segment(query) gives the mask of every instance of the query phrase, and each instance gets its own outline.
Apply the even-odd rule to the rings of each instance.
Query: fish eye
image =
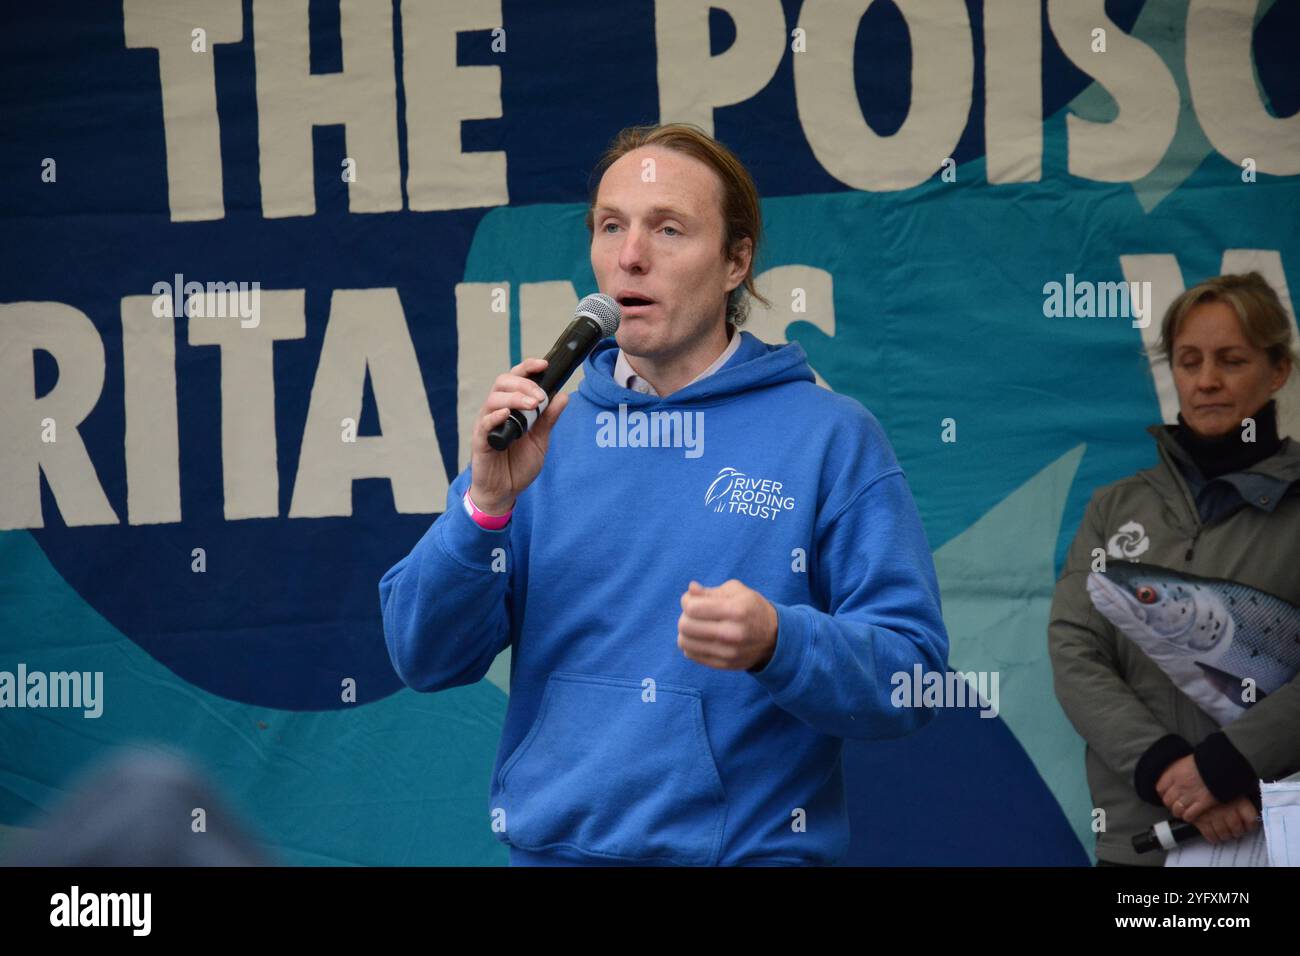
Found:
[[[1147,604],[1152,604],[1157,602],[1157,595],[1155,589],[1150,586],[1144,585],[1135,589],[1135,597],[1140,603]]]

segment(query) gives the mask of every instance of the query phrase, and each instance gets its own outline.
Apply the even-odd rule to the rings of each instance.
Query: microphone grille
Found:
[[[619,326],[621,318],[621,308],[613,298],[604,294],[596,293],[587,296],[580,301],[573,317],[586,316],[594,320],[601,328],[604,338],[615,334]]]

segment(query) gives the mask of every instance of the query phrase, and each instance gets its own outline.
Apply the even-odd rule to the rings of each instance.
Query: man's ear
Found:
[[[753,248],[753,240],[749,237],[744,237],[733,244],[729,258],[730,274],[730,279],[735,280],[736,285],[740,285],[749,269]]]

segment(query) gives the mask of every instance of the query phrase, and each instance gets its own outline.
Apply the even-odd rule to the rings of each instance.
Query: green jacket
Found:
[[[1138,794],[1144,780],[1151,800],[1155,778],[1173,760],[1193,750],[1206,785],[1221,799],[1245,778],[1276,779],[1300,770],[1300,678],[1265,698],[1222,729],[1167,677],[1164,671],[1094,608],[1085,587],[1097,547],[1107,551],[1106,561],[1135,560],[1201,576],[1234,580],[1300,605],[1300,445],[1288,438],[1277,452],[1231,478],[1249,476],[1250,498],[1240,509],[1204,524],[1178,462],[1191,460],[1173,436],[1171,426],[1156,425],[1146,429],[1156,440],[1160,461],[1154,466],[1094,492],[1055,588],[1048,635],[1055,691],[1063,710],[1086,743],[1085,763],[1093,806],[1105,810],[1105,829],[1097,836],[1097,857],[1112,862],[1163,865],[1165,852],[1134,853],[1130,838],[1172,814]]]

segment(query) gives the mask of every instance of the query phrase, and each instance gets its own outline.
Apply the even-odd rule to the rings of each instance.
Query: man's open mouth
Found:
[[[618,298],[619,304],[624,307],[633,307],[654,304],[654,300],[639,296],[631,295],[625,295]]]

